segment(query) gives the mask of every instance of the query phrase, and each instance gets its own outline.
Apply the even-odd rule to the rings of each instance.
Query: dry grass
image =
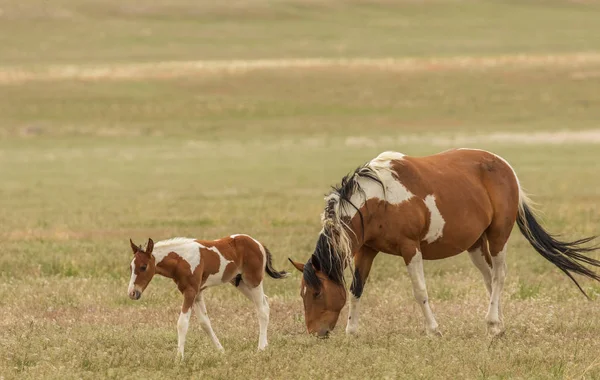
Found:
[[[155,139],[118,143],[111,140],[93,143],[100,156],[92,149],[73,162],[72,155],[56,154],[53,162],[45,163],[42,156],[53,150],[41,140],[28,140],[36,148],[26,151],[27,160],[16,159],[21,148],[1,145],[6,169],[2,190],[3,253],[1,257],[0,306],[2,364],[0,371],[6,378],[135,377],[174,377],[244,378],[374,377],[555,378],[576,377],[585,371],[587,379],[600,376],[595,363],[600,347],[597,340],[600,286],[585,281],[585,287],[595,301],[586,301],[564,275],[536,255],[517,234],[510,243],[508,281],[504,298],[507,334],[494,342],[485,335],[485,292],[480,276],[465,255],[425,265],[431,300],[445,336],[437,341],[426,338],[421,331],[421,313],[412,299],[410,284],[400,259],[385,254],[378,258],[364,296],[364,310],[358,338],[345,338],[343,320],[331,340],[321,341],[305,336],[297,273],[285,281],[266,281],[272,307],[269,351],[256,354],[257,327],[251,305],[231,287],[210,289],[206,298],[212,322],[227,351],[223,357],[215,353],[194,319],[187,347],[188,357],[184,364],[175,363],[176,330],[175,325],[181,296],[167,279],[156,278],[140,302],[130,302],[125,293],[128,277],[127,239],[162,238],[179,235],[212,238],[235,232],[249,232],[267,243],[275,255],[275,267],[291,269],[285,258],[306,259],[319,229],[320,196],[341,174],[387,147],[347,147],[342,140],[331,140],[327,146],[288,146],[280,150],[239,143],[242,152],[227,149],[216,141],[198,150],[184,151],[185,142]],[[548,227],[572,237],[595,233],[600,219],[600,184],[595,175],[596,145],[526,147],[487,143],[478,146],[496,151],[514,163],[523,182],[541,204]],[[403,148],[409,154],[424,154],[437,149],[427,145]],[[133,158],[128,162],[117,158],[126,151]],[[44,174],[56,167],[57,175]]]
[[[241,74],[259,70],[287,70],[291,69],[312,70],[334,69],[339,70],[356,70],[396,72],[404,73],[428,71],[471,70],[485,70],[501,68],[559,68],[563,67],[576,68],[597,67],[600,62],[600,53],[577,53],[575,54],[549,55],[531,55],[525,54],[488,57],[467,57],[417,58],[382,58],[378,59],[368,58],[334,59],[315,58],[299,59],[268,59],[217,61],[193,61],[126,64],[99,65],[64,65],[33,69],[15,68],[0,68],[0,84],[17,84],[22,82],[72,80],[82,81],[164,79],[187,77],[200,75]],[[596,76],[597,72],[576,72],[571,75],[576,79],[584,79]]]

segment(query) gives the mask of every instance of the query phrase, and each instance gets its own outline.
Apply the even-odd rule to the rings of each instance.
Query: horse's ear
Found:
[[[145,253],[146,252],[147,255],[151,255],[152,251],[153,251],[154,243],[152,239],[150,238],[149,238]]]
[[[311,263],[315,269],[315,270],[320,271],[321,271],[321,265],[320,261],[316,255],[315,257],[314,253],[311,257]]]
[[[130,240],[130,245],[132,249],[134,255],[138,252],[139,248],[139,247],[134,244],[131,238]]]
[[[304,270],[304,264],[297,262],[296,262],[290,258],[287,259],[291,262],[291,263],[298,271],[303,272]]]

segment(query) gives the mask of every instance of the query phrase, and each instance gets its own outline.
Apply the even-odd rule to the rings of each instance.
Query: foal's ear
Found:
[[[304,264],[297,262],[296,262],[290,258],[288,258],[288,259],[292,264],[298,271],[303,272],[304,270]]]
[[[132,249],[134,255],[139,251],[139,247],[134,244],[131,238],[130,241],[130,245]]]
[[[147,255],[149,255],[151,254],[153,250],[154,244],[153,240],[150,237],[148,240],[148,243],[145,251]]]

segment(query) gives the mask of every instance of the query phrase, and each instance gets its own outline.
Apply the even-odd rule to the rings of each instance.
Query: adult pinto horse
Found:
[[[385,152],[344,178],[326,198],[326,206],[322,216],[323,228],[319,236],[314,253],[306,264],[290,261],[303,275],[301,289],[308,332],[325,337],[334,327],[346,300],[344,271],[353,255],[355,268],[350,289],[351,297],[346,333],[357,332],[359,312],[359,301],[374,259],[379,251],[404,258],[413,287],[413,293],[424,314],[426,333],[441,336],[429,302],[423,271],[423,261],[447,258],[468,250],[472,262],[482,273],[490,298],[486,319],[489,333],[497,336],[503,329],[500,302],[505,279],[507,243],[515,220],[521,232],[536,251],[566,274],[583,291],[572,274],[578,274],[600,281],[600,276],[580,263],[584,263],[600,267],[600,261],[583,255],[599,248],[585,246],[594,238],[586,238],[570,242],[561,241],[544,230],[534,216],[527,196],[521,188],[515,172],[505,160],[489,152],[471,149],[456,149],[425,157],[411,157],[395,152]]]

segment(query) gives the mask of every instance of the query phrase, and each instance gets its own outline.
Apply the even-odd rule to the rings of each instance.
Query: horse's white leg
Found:
[[[410,256],[403,256],[406,262],[408,257],[407,269],[413,286],[413,293],[416,300],[420,306],[425,319],[425,329],[427,334],[441,336],[441,334],[438,329],[438,325],[436,321],[433,313],[430,307],[424,276],[422,255],[419,249],[416,249],[416,253],[410,259]]]
[[[199,293],[196,298],[194,304],[194,310],[198,317],[200,322],[201,327],[208,336],[209,336],[217,350],[224,351],[222,346],[212,328],[210,320],[208,317],[205,303],[203,297],[203,293]]]
[[[359,312],[360,298],[355,296],[354,294],[351,294],[349,306],[349,309],[347,325],[345,330],[348,335],[356,334],[358,329],[359,316]]]
[[[178,335],[178,354],[183,361],[184,355],[184,349],[187,331],[188,331],[190,315],[191,315],[191,308],[187,308],[189,309],[185,312],[182,310],[179,317],[177,325]]]
[[[505,280],[506,272],[506,264],[505,260],[506,256],[507,244],[505,244],[503,248],[494,256],[492,252],[492,289],[489,307],[486,319],[488,327],[488,332],[493,335],[497,335],[501,333],[503,329],[500,311],[501,296]]]
[[[469,251],[469,255],[474,265],[478,268],[481,273],[483,277],[486,288],[488,292],[488,296],[492,296],[492,271],[485,259],[485,254],[482,247],[478,247]]]
[[[346,329],[346,334],[356,334],[358,329],[360,299],[367,279],[369,275],[372,263],[378,252],[368,247],[364,246],[354,255],[355,273],[350,289],[351,296],[350,298],[348,318]]]
[[[263,284],[261,281],[258,286],[251,288],[242,280],[237,288],[248,298],[255,304],[259,325],[259,335],[258,350],[263,350],[268,346],[267,337],[267,330],[269,319],[270,309],[267,298],[263,290]]]

